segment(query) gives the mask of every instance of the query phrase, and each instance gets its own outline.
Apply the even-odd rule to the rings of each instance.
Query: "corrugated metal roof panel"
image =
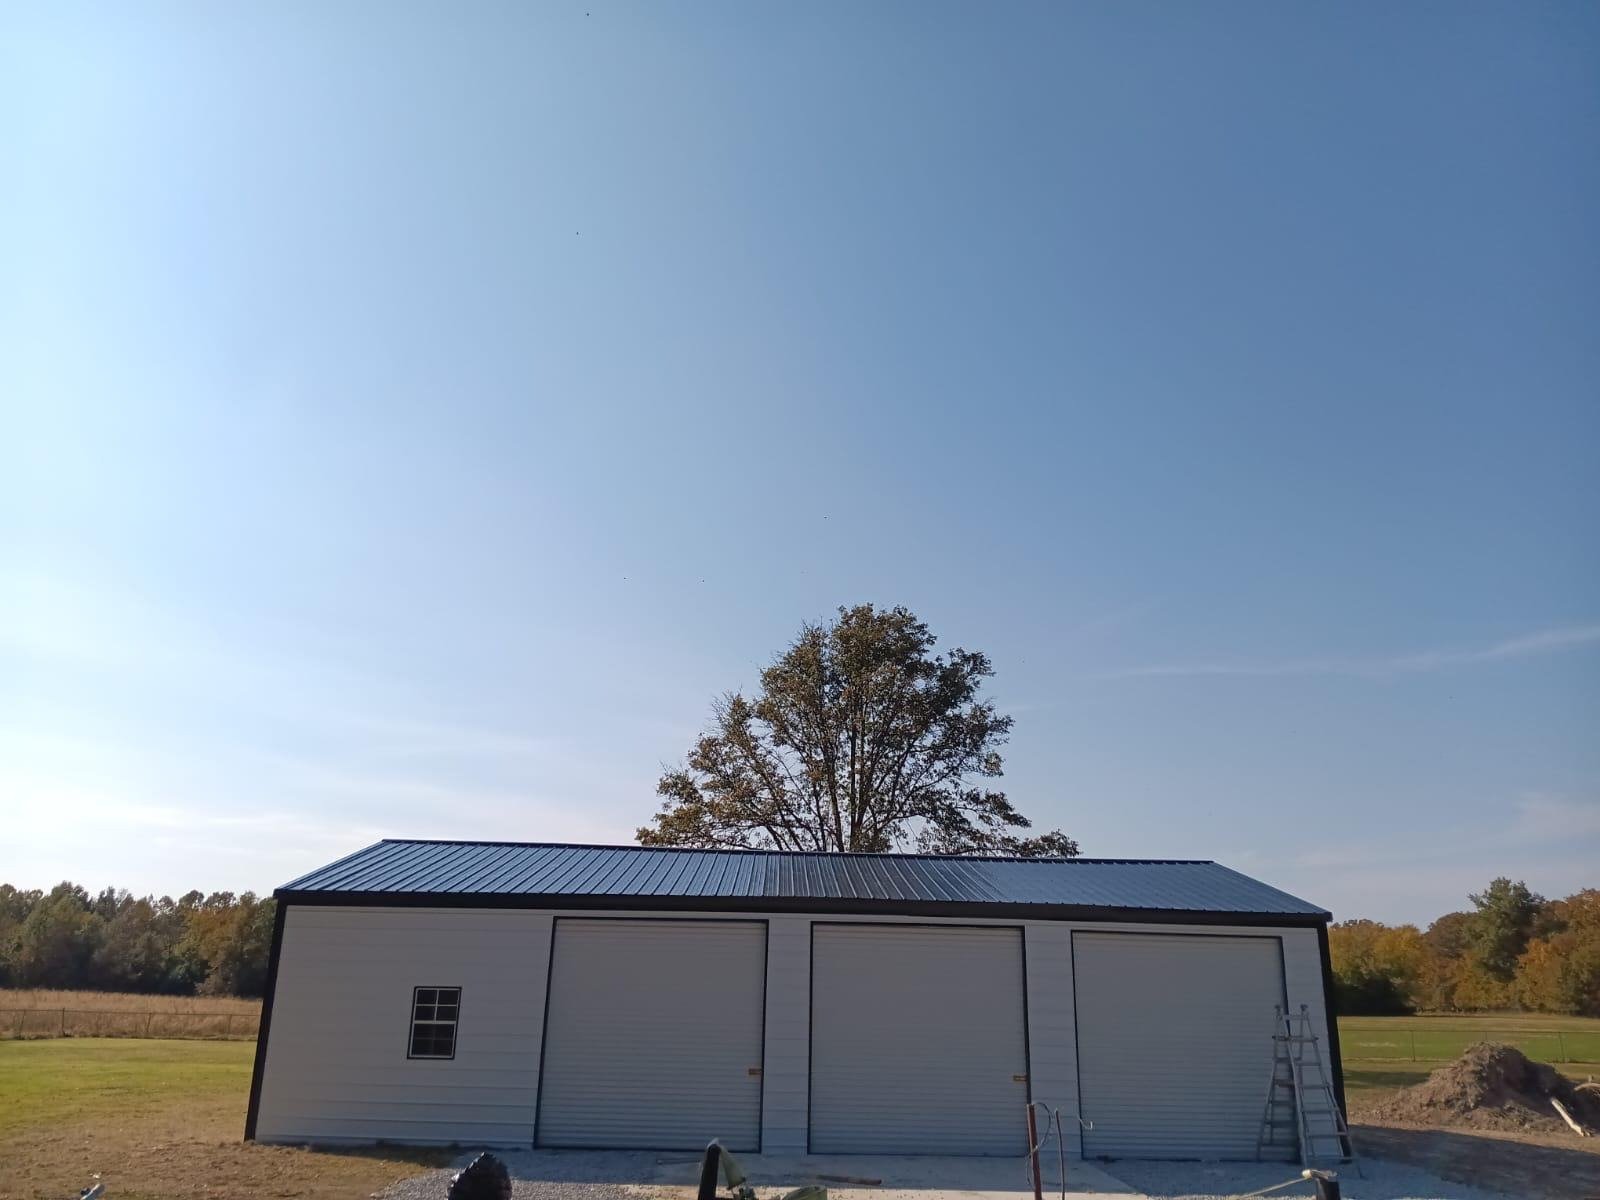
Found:
[[[1318,907],[1211,861],[1079,859],[1029,859],[920,855],[862,855],[578,845],[385,840],[293,881],[279,893],[305,899],[312,895],[539,897],[577,901],[586,897],[714,900],[825,901],[836,907],[856,900],[867,905],[992,905],[1325,917]]]

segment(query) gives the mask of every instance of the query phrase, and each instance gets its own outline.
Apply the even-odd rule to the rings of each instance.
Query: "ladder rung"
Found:
[[[1276,1149],[1279,1131],[1293,1131],[1302,1163],[1342,1162],[1355,1157],[1348,1126],[1335,1096],[1329,1072],[1320,1052],[1320,1039],[1307,1006],[1301,1005],[1298,1014],[1278,1010],[1273,1036],[1273,1069],[1258,1135],[1258,1154],[1269,1146]],[[1280,1116],[1282,1108],[1290,1105],[1287,1120]],[[1329,1142],[1335,1142],[1336,1150],[1322,1149]],[[1317,1102],[1315,1107],[1307,1107],[1308,1099]]]

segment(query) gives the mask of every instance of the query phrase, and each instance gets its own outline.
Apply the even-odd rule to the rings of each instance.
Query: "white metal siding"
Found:
[[[1017,928],[820,923],[813,926],[810,1148],[813,1153],[1021,1154],[1025,1152],[1026,1050],[1022,932]]]
[[[1075,1121],[1078,1108],[1078,1090],[1075,1051],[1071,948],[1072,930],[1063,924],[1029,924],[1025,929],[1026,945],[1029,1066],[1031,1098],[1061,1111],[1069,1153],[1077,1154],[1079,1147]]]
[[[718,920],[560,919],[555,924],[537,1141],[544,1146],[701,1149],[713,1137],[735,1150],[759,1149],[766,933],[765,923]]]
[[[289,906],[256,1135],[265,1141],[396,1141],[528,1146],[533,1136],[551,920],[589,919],[592,912]],[[1071,938],[1141,932],[1181,938],[1207,933],[1280,939],[1290,1005],[1308,1004],[1326,1055],[1328,1023],[1324,1012],[1320,955],[1315,929],[1030,921],[1025,923],[1031,1088],[1035,1098],[1062,1108],[1070,1132],[1079,1109]],[[742,918],[768,921],[766,1020],[762,1089],[762,1148],[769,1153],[801,1153],[807,1147],[809,1116],[812,922],[859,923],[868,929],[973,926],[1009,931],[1016,923],[783,914],[623,913],[616,915],[640,920],[659,915],[680,923]],[[419,984],[462,985],[464,1005],[457,1057],[449,1063],[405,1059],[411,988]],[[939,986],[961,969],[954,959],[940,968]],[[1208,1145],[1196,1154],[1214,1158],[1220,1151]],[[1251,1152],[1258,1106],[1250,1116]],[[1118,1016],[1119,1022],[1138,1022],[1133,1013]]]
[[[768,963],[766,1032],[763,1067],[762,1150],[764,1154],[803,1154],[806,1150],[809,1083],[809,986],[811,919],[797,916],[775,915],[769,920],[767,958]]]
[[[508,910],[325,907],[289,906],[286,914],[256,1131],[259,1141],[448,1142],[527,1147],[532,1139],[539,1061],[539,1032],[551,920],[548,913]],[[408,1060],[412,991],[417,985],[462,987],[462,1009],[454,1060]]]
[[[1248,937],[1101,933],[1078,931],[1072,935],[1082,1116],[1094,1126],[1082,1134],[1086,1156],[1165,1158],[1253,1158],[1271,1066],[1274,1005],[1282,1004],[1284,971],[1277,937]]]

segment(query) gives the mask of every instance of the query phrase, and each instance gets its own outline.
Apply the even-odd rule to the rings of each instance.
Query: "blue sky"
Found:
[[[1501,872],[1558,895],[1600,879],[1600,162],[1599,11],[1590,5],[627,5],[594,3],[9,9],[0,26],[0,632],[0,880],[263,890],[380,835],[622,841],[653,811],[659,767],[682,756],[718,691],[745,685],[805,620],[857,601],[910,605],[943,639],[993,656],[995,699],[1016,718],[1005,783],[1021,808],[1099,855],[1214,857],[1353,916],[1427,920]]]

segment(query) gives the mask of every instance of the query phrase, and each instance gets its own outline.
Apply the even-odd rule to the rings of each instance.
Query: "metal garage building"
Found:
[[[1024,1102],[1038,1100],[1062,1109],[1074,1148],[1086,1156],[1252,1158],[1271,1069],[1274,1005],[1308,1005],[1343,1101],[1335,1030],[1328,1023],[1327,912],[1212,862],[788,853],[500,843],[382,841],[278,890],[279,905],[246,1134],[263,1141],[401,1141],[549,1147],[700,1148],[714,1136],[736,1151],[1020,1155],[1026,1151]]]

